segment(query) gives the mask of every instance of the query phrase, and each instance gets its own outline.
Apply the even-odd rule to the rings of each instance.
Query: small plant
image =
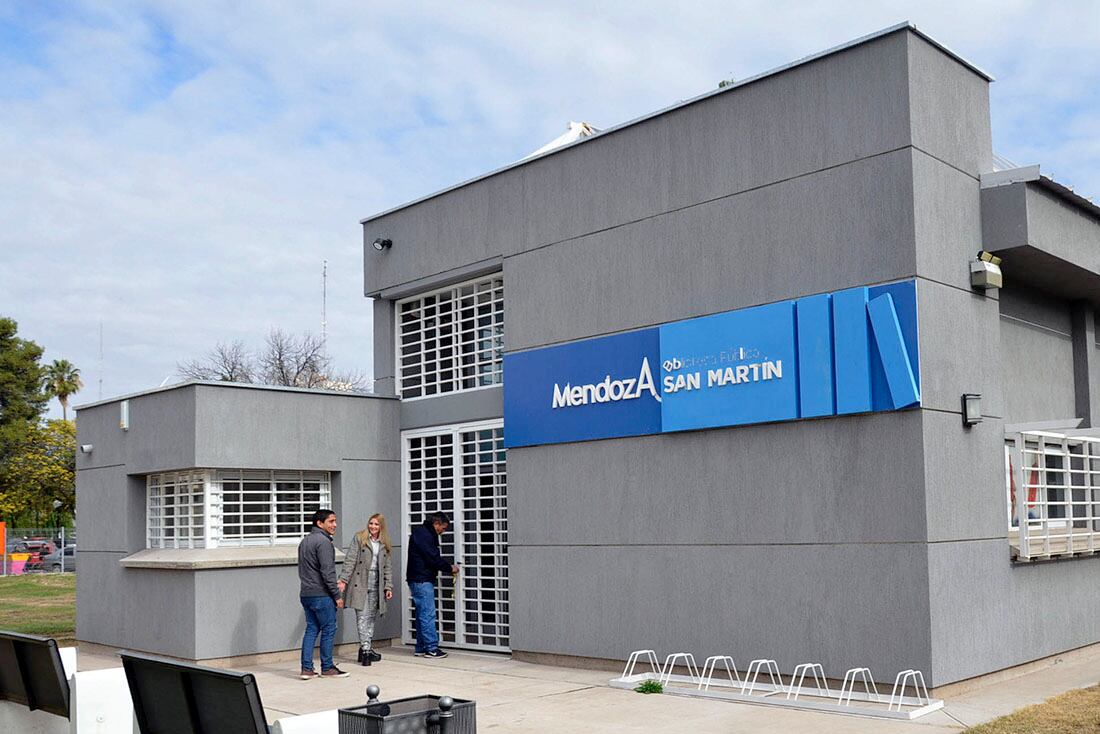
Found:
[[[637,686],[634,691],[645,694],[656,694],[663,693],[663,686],[659,681],[650,679],[644,681]]]

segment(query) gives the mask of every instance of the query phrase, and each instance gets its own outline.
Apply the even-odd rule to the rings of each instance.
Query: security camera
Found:
[[[79,448],[81,453],[88,454],[92,453],[94,446],[91,444],[83,444],[79,446]]]
[[[981,290],[997,289],[1003,286],[1003,278],[1000,266],[1002,259],[986,251],[981,251],[970,263],[971,284],[973,288]]]

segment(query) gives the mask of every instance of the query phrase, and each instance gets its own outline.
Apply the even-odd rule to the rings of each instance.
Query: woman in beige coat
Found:
[[[346,550],[338,585],[344,596],[345,608],[355,609],[360,646],[358,662],[364,666],[381,660],[381,655],[373,650],[372,643],[375,621],[386,613],[386,602],[392,599],[392,577],[391,558],[392,546],[383,514],[375,514],[370,517],[366,528],[356,534]]]

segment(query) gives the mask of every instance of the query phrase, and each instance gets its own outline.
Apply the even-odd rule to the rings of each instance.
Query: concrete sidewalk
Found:
[[[269,723],[281,717],[362,704],[366,701],[365,686],[376,683],[382,689],[382,700],[432,693],[476,700],[479,731],[515,734],[574,731],[590,734],[663,731],[699,734],[736,731],[819,734],[823,732],[910,732],[914,734],[957,732],[1070,689],[1100,683],[1100,650],[1067,658],[1048,667],[947,698],[945,708],[912,722],[876,719],[673,696],[644,695],[607,687],[616,673],[524,663],[504,656],[452,651],[443,661],[412,657],[411,648],[383,648],[384,660],[366,668],[338,656],[337,665],[351,674],[346,679],[299,681],[296,658],[234,667],[255,673]],[[119,658],[101,647],[79,655],[80,670],[119,666]]]

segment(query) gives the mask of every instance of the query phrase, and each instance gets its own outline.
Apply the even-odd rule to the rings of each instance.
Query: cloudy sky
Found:
[[[518,159],[563,132],[571,119],[606,128],[712,89],[724,78],[744,78],[907,19],[990,73],[994,149],[1020,164],[1036,163],[1086,196],[1100,194],[1100,2],[899,3],[895,2],[557,2],[168,2],[0,0],[0,314],[17,319],[21,335],[46,347],[46,359],[67,358],[81,368],[86,386],[76,404],[174,382],[177,364],[233,339],[257,347],[271,328],[320,332],[322,262],[327,259],[329,348],[341,369],[371,372],[370,304],[362,296],[360,219]]]

